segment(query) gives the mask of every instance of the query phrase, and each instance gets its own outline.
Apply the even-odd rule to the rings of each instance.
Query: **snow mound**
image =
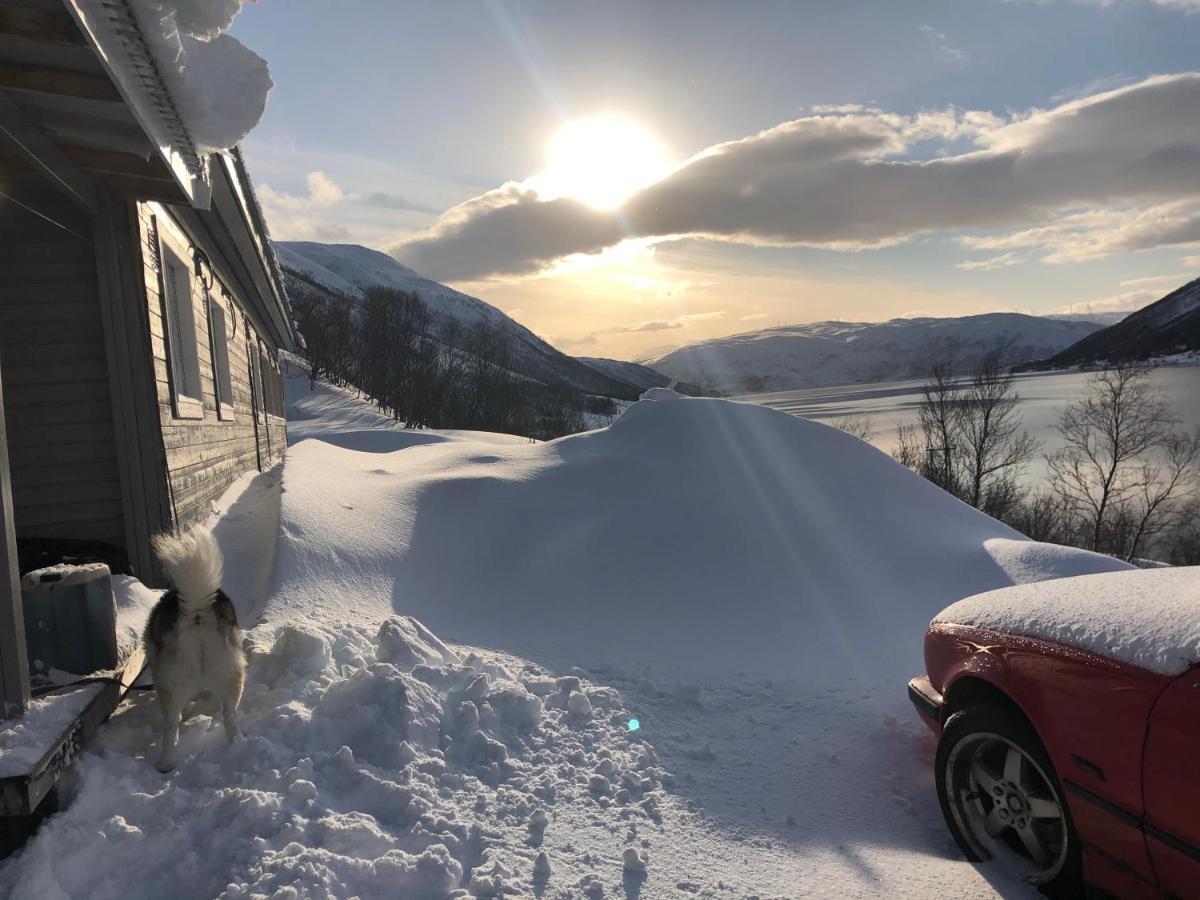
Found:
[[[1165,675],[1175,675],[1200,662],[1200,566],[1095,574],[1040,584],[1026,584],[980,594],[955,603],[937,615],[935,622],[978,626],[1051,641],[1089,651]]]
[[[889,675],[920,668],[922,633],[935,612],[961,597],[1026,581],[1123,568],[1123,564],[1077,550],[1035,543],[944,493],[867,444],[838,430],[763,407],[654,390],[610,427],[545,443],[483,444],[468,440],[444,441],[367,454],[346,449],[333,432],[317,432],[290,448],[283,503],[275,620],[299,613],[320,621],[378,622],[395,613],[416,616],[445,639],[500,648],[554,666],[619,663],[714,677],[733,671],[829,681],[850,672]]]

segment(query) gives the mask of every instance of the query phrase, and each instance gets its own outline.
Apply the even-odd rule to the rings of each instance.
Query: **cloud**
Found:
[[[814,114],[702,151],[661,180],[637,192],[615,211],[599,211],[571,198],[544,200],[530,187],[512,182],[451,209],[426,231],[391,249],[398,259],[439,280],[455,280],[537,272],[565,255],[593,254],[633,236],[650,240],[688,236],[760,245],[821,247],[845,251],[892,245],[929,232],[989,233],[975,248],[1000,250],[1038,249],[1054,262],[1200,239],[1200,134],[1194,124],[1200,114],[1200,72],[1161,76],[1003,119],[987,112],[948,110],[899,115],[873,109]]]
[[[1185,274],[1167,274],[1163,275],[1134,278],[1120,281],[1120,287],[1132,287],[1136,286],[1173,288],[1178,286],[1188,279]]]
[[[273,209],[285,212],[296,212],[329,207],[341,202],[345,195],[341,188],[321,170],[309,172],[305,179],[309,194],[303,196],[290,194],[273,189],[270,185],[264,183],[256,189],[259,199],[268,210]]]
[[[956,268],[968,271],[986,271],[1013,266],[1022,263],[1024,259],[1021,254],[1015,251],[1009,252],[979,260],[966,261],[956,264]]]
[[[918,31],[926,36],[943,57],[954,62],[964,62],[967,58],[967,54],[963,51],[952,46],[946,34],[927,24],[918,25]]]
[[[1077,262],[1125,252],[1173,246],[1186,246],[1200,242],[1200,198],[1151,205],[1144,208],[1121,206],[1064,215],[1051,224],[1016,231],[1000,236],[963,238],[963,244],[976,249],[1034,248],[1042,251],[1044,261],[1054,263]]]
[[[1200,11],[1200,0],[1072,0],[1076,5],[1096,7],[1106,9],[1135,5],[1146,1],[1151,5],[1178,10],[1188,14]],[[1007,0],[1012,2],[1035,3],[1041,5],[1051,5],[1055,0]]]
[[[711,311],[701,313],[685,314],[671,319],[647,321],[627,326],[616,326],[605,331],[612,333],[636,333],[683,329],[693,322],[724,318],[728,314],[724,311]]]
[[[560,337],[552,340],[550,343],[554,346],[562,350],[583,348],[593,346],[599,343],[598,337],[594,334],[588,334],[579,338]]]
[[[347,242],[352,236],[352,232],[345,226],[335,223],[326,223],[322,222],[314,225],[313,229],[317,237],[324,241],[336,241]]]
[[[372,192],[355,196],[355,201],[363,205],[385,209],[401,211],[410,211],[428,213],[434,213],[439,212],[435,208],[412,200],[403,195],[380,191]]]
[[[1114,295],[1098,300],[1072,304],[1059,310],[1065,314],[1093,314],[1111,312],[1130,312],[1138,310],[1160,299],[1164,295],[1158,291],[1141,289]]]
[[[771,316],[765,312],[758,312],[745,315],[740,317],[738,321],[755,321],[767,319]]]
[[[1182,259],[1184,266],[1190,269],[1196,268],[1200,268],[1200,255],[1193,256],[1187,256]]]

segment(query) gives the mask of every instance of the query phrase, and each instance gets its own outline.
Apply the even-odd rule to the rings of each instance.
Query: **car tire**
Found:
[[[939,804],[952,835],[965,856],[973,862],[986,862],[995,858],[1042,893],[1057,898],[1083,897],[1081,842],[1071,819],[1062,785],[1037,734],[1022,715],[999,704],[970,706],[951,715],[944,725],[935,760],[935,774]]]

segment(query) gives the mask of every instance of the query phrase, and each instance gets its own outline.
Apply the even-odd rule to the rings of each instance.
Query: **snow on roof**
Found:
[[[1043,583],[1029,584],[983,593],[957,602],[938,614],[934,622],[977,626],[1060,643],[1166,675],[1178,674],[1200,661],[1200,567],[1182,567],[1095,574]]]
[[[267,62],[226,32],[243,5],[243,0],[128,0],[143,36],[154,55],[161,75],[198,151],[202,154],[233,147],[243,139],[262,117],[272,83]]]
[[[939,490],[866,443],[831,427],[754,405],[686,397],[656,389],[610,427],[545,443],[486,443],[467,435],[452,441],[431,432],[367,432],[360,416],[345,435],[319,424],[330,409],[295,409],[285,480],[276,595],[287,603],[266,618],[284,622],[300,609],[317,621],[375,621],[398,610],[416,617],[446,639],[508,649],[550,664],[628,663],[681,673],[742,671],[830,681],[848,673],[893,675],[920,666],[921,636],[936,610],[964,596],[1025,581],[1121,568],[1124,563],[1069,548],[1037,544]],[[305,379],[290,381],[291,397],[308,397]],[[323,562],[332,556],[341,562],[335,571]]]

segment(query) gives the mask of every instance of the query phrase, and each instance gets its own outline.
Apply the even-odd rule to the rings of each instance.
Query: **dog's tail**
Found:
[[[153,539],[153,546],[167,578],[178,593],[184,604],[198,606],[207,603],[221,587],[223,561],[221,551],[209,529],[197,526],[178,534],[161,533]]]

